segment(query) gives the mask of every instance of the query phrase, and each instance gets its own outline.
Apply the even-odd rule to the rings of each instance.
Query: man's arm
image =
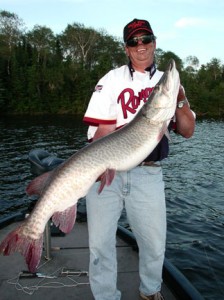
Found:
[[[94,135],[93,140],[93,141],[106,135],[107,135],[112,132],[115,131],[116,127],[116,124],[99,124],[99,125]]]
[[[182,108],[176,108],[175,116],[176,118],[176,127],[175,132],[186,138],[190,138],[193,134],[195,129],[195,115],[190,108],[190,106],[188,102],[185,104],[184,104]],[[186,99],[184,88],[180,85],[180,88],[179,93],[177,99],[177,103],[185,99]]]

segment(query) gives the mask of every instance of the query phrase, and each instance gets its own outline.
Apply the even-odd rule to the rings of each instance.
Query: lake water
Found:
[[[163,164],[164,176],[166,184],[167,214],[168,224],[166,257],[187,277],[206,299],[224,299],[224,185],[223,181],[224,175],[223,160],[224,132],[224,122],[215,120],[197,121],[195,135],[188,141],[172,133],[172,142],[170,146],[170,156]],[[87,128],[76,116],[57,116],[53,117],[45,116],[38,117],[0,117],[0,153],[1,157],[0,164],[0,220],[28,206],[31,200],[25,193],[25,187],[32,178],[28,156],[30,149],[41,148],[56,154],[61,158],[67,158],[86,144],[86,132]]]

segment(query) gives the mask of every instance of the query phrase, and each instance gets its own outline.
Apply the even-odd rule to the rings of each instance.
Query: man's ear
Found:
[[[129,52],[128,47],[125,46],[125,51],[127,56],[129,56]]]

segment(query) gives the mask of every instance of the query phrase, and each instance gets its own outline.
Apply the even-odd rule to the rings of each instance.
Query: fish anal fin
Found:
[[[43,235],[40,236],[40,238],[35,240],[30,238],[26,236],[22,233],[23,229],[22,225],[7,235],[5,239],[1,242],[0,247],[0,253],[7,256],[15,252],[17,252],[21,253],[24,257],[28,266],[29,271],[33,273],[34,272],[35,272],[39,264],[41,257],[42,253],[43,241]]]
[[[107,169],[101,176],[101,182],[100,186],[98,190],[98,194],[100,194],[105,186],[105,185],[109,186],[112,182],[115,176],[116,170],[114,169]]]
[[[72,229],[75,223],[77,210],[77,204],[74,205],[61,212],[57,212],[52,216],[52,220],[55,225],[55,226],[59,227],[60,230],[65,233],[69,233]]]

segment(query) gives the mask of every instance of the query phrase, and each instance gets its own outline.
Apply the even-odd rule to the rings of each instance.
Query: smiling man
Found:
[[[117,229],[117,223],[124,207],[127,213],[128,221],[137,240],[139,251],[140,298],[148,300],[162,300],[161,288],[162,278],[162,270],[164,258],[166,237],[166,214],[164,185],[161,161],[167,157],[169,152],[168,138],[164,135],[160,142],[150,155],[138,166],[126,172],[118,172],[110,186],[105,187],[102,193],[98,195],[99,181],[93,185],[86,197],[88,220],[90,260],[89,278],[92,292],[96,300],[121,300],[121,293],[117,288],[117,267],[115,237]],[[135,19],[124,27],[123,35],[126,53],[129,59],[128,65],[112,70],[99,80],[91,99],[84,117],[84,122],[89,123],[88,140],[95,140],[123,126],[131,121],[147,100],[153,89],[160,79],[164,72],[157,70],[154,60],[154,54],[156,47],[156,38],[148,21]],[[191,137],[194,131],[195,120],[182,86],[180,86],[177,102],[177,106],[174,119],[171,123],[175,127],[175,132],[187,138]]]
[[[126,47],[125,46],[126,53],[129,58],[131,63],[134,70],[141,72],[145,72],[145,68],[151,66],[154,60],[154,54],[156,47],[156,38],[154,35],[150,25],[147,21],[143,20],[136,20],[136,19],[131,22],[127,24],[124,30],[124,36],[123,36]]]

